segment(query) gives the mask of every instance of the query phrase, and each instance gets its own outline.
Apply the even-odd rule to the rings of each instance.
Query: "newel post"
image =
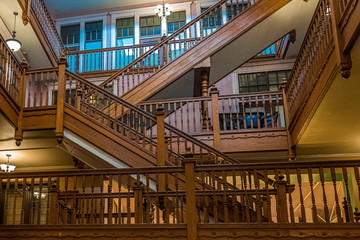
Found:
[[[143,193],[144,187],[142,182],[141,181],[137,181],[134,183],[133,192],[134,190],[135,208],[135,223],[142,223],[143,221]]]
[[[59,62],[58,67],[59,68],[58,75],[58,89],[57,102],[56,123],[55,135],[57,139],[58,143],[61,143],[63,139],[63,133],[64,125],[63,127],[64,109],[65,97],[66,89],[66,85],[65,74],[67,65],[67,61],[65,57],[62,57]]]
[[[58,220],[59,202],[58,200],[59,190],[56,183],[52,183],[51,188],[50,186],[49,201],[49,211],[48,220],[48,224],[58,224]]]
[[[28,65],[24,58],[24,60],[21,63],[22,71],[19,86],[18,103],[20,107],[20,110],[18,118],[18,122],[17,127],[15,133],[15,137],[16,145],[19,146],[20,146],[23,139],[23,127],[22,129],[23,123],[23,110],[25,106],[25,97],[26,93],[25,82],[26,72],[28,68]]]
[[[187,239],[196,240],[197,238],[197,211],[196,207],[195,186],[195,170],[196,162],[194,158],[193,159],[194,154],[190,152],[191,148],[187,146],[186,151],[186,152],[184,156],[183,165],[185,169],[185,180],[186,202],[186,207]]]
[[[167,153],[167,149],[165,141],[165,127],[164,123],[165,115],[165,111],[163,107],[159,106],[156,110],[157,130],[157,166],[165,166],[166,157]],[[159,188],[160,193],[165,191],[165,174],[159,174],[158,184]]]
[[[283,96],[283,104],[286,129],[287,135],[288,153],[288,157],[289,161],[296,160],[296,150],[294,145],[293,147],[291,135],[289,127],[290,127],[290,123],[289,110],[288,101],[286,91],[286,87],[287,83],[285,78],[280,86]]]
[[[212,117],[213,137],[213,147],[217,150],[221,151],[220,132],[219,110],[218,98],[219,94],[219,90],[213,85],[210,90],[211,99],[212,113]]]
[[[157,130],[157,165],[160,166],[165,166],[166,153],[165,138],[165,126],[164,122],[165,116],[165,111],[163,107],[161,106],[159,106],[156,110]]]
[[[277,191],[276,196],[276,201],[277,221],[280,222],[289,222],[289,220],[288,215],[289,217],[288,211],[287,196],[285,195],[289,192],[292,192],[294,189],[294,185],[287,184],[287,181],[284,180],[284,176],[280,175],[278,180],[274,182]]]

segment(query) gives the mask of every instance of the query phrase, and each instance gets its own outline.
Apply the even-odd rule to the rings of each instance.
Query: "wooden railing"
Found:
[[[2,199],[0,222],[4,224],[31,224],[35,225],[48,224],[115,225],[144,223],[153,224],[173,224],[186,223],[189,229],[196,230],[197,224],[266,222],[270,224],[285,223],[324,223],[354,223],[354,208],[359,205],[360,174],[359,169],[360,161],[316,162],[227,165],[196,166],[190,156],[183,167],[170,167],[144,168],[41,172],[37,173],[31,172],[2,174],[0,188]],[[263,181],[261,176],[272,178],[275,182]]]
[[[91,50],[73,51],[67,52],[68,70],[75,73],[80,73],[98,71],[109,71],[122,69],[156,45],[154,44],[141,44],[137,45],[128,46],[107,48]],[[272,56],[276,58],[282,58],[289,42],[289,34],[288,34],[261,52],[255,57],[265,57]],[[155,67],[156,68],[160,67],[163,62],[161,54],[157,50],[149,56],[150,63],[145,63],[142,70],[144,72],[153,72]],[[173,47],[180,43],[178,40],[176,40],[170,44]],[[141,74],[141,70],[137,68],[136,71],[130,74]],[[187,43],[198,41],[198,39],[188,39]]]
[[[75,51],[71,51],[67,53],[68,59],[68,70],[75,73],[79,73],[95,71],[106,71],[115,70],[123,68],[127,65],[132,62],[144,53],[152,48],[156,44],[140,44],[136,45],[120,47],[106,48],[93,50]],[[154,52],[150,58],[152,63],[149,65],[156,67],[159,65],[158,54]]]
[[[19,103],[20,100],[19,97],[20,84],[23,72],[21,65],[17,60],[12,51],[8,47],[5,40],[0,34],[0,83],[6,90],[16,103],[20,104]]]
[[[191,147],[196,155],[196,158],[199,164],[204,163],[225,163],[234,162],[234,160],[226,155],[216,150],[168,124],[164,123],[164,113],[160,110],[156,113],[157,117],[142,110],[117,97],[103,89],[66,70],[65,79],[66,96],[64,103],[78,110],[111,131],[114,131],[126,137],[131,141],[154,153],[166,156],[166,162],[178,165],[180,164],[187,147]],[[159,145],[161,145],[163,150],[159,150]],[[157,129],[152,128],[156,123]],[[157,151],[165,151],[163,154]]]
[[[108,88],[111,86],[116,86],[117,91],[113,92],[119,96],[124,94],[137,86],[147,78],[162,68],[182,55],[220,28],[227,22],[234,18],[260,0],[254,0],[248,1],[242,0],[238,1],[232,0],[221,0],[203,13],[188,23],[183,27],[174,33],[164,39],[144,54],[122,69],[118,71],[100,85],[101,87]],[[154,72],[142,74],[136,74],[136,69],[154,66],[156,63],[159,67]],[[224,9],[228,14],[222,14]]]
[[[220,130],[224,132],[231,131],[231,132],[238,131],[251,130],[265,128],[267,129],[285,127],[285,123],[283,105],[282,92],[270,92],[221,96],[217,97],[217,104],[213,105],[211,97],[201,97],[169,100],[147,101],[137,104],[140,108],[150,113],[154,114],[158,106],[161,105],[164,107],[166,115],[165,122],[189,134],[193,134],[213,131],[213,117],[217,117],[220,125]]]
[[[64,57],[65,52],[64,47],[54,24],[53,20],[50,15],[43,0],[31,0],[31,9],[34,13],[34,14],[38,21],[44,37],[46,37],[58,61],[63,55]]]
[[[292,72],[289,78],[286,88],[286,95],[289,106],[289,118],[291,122],[300,114],[301,110],[306,102],[316,83],[317,79],[318,78],[313,75],[319,73],[323,66],[324,61],[326,60],[331,53],[334,47],[333,33],[331,21],[331,9],[329,0],[321,0],[313,18],[297,59]]]
[[[40,107],[51,106],[56,105],[57,96],[58,80],[58,68],[48,68],[50,69],[45,69],[31,70],[26,72],[25,79],[25,107]]]

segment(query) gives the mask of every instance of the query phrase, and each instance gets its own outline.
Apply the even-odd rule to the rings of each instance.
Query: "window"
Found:
[[[285,77],[286,80],[290,74],[290,71],[274,71],[272,72],[262,72],[258,73],[240,74],[238,75],[239,87],[239,92],[242,93],[256,92],[269,91],[275,91],[279,90],[280,85]]]
[[[152,36],[160,36],[161,34],[161,21],[159,17],[157,16],[150,16],[148,17],[141,17],[140,20],[140,35],[141,37]]]
[[[175,12],[171,13],[171,14],[167,19],[168,34],[174,33],[175,32],[179,29],[185,25],[186,21],[186,12],[184,11],[180,11],[182,12]]]
[[[62,41],[64,45],[79,45],[80,41],[80,24],[75,24],[77,25],[66,26],[62,26],[61,29],[61,33],[60,33]]]
[[[116,42],[117,46],[122,46],[133,45],[134,43],[134,18],[126,18],[124,19],[117,19],[116,24]]]
[[[103,22],[101,21],[98,21],[94,22],[90,22],[85,24],[85,48],[86,50],[97,49],[102,48],[102,38]]]

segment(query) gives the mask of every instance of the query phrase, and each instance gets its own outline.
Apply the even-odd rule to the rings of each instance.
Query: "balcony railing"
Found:
[[[228,223],[260,223],[265,222],[269,224],[286,223],[317,223],[330,224],[354,222],[354,209],[359,203],[360,176],[359,161],[280,163],[250,165],[195,166],[190,157],[183,167],[172,167],[117,169],[43,172],[39,173],[29,172],[5,174],[1,176],[0,192],[2,200],[0,222],[9,225],[24,224],[37,225],[56,224],[60,225],[77,224],[117,225],[146,223],[151,224],[189,224],[189,219],[194,218],[195,222],[205,224]],[[274,181],[263,181],[269,178]]]
[[[20,83],[23,73],[22,68],[20,64],[17,60],[13,53],[8,47],[5,40],[0,34],[0,83],[6,90],[16,103],[20,105],[19,93]]]
[[[141,45],[136,45],[121,47],[117,47],[100,49],[92,50],[76,51],[72,51],[68,52],[68,70],[75,73],[79,73],[97,71],[106,71],[117,70],[123,68],[130,63],[147,51],[151,49],[155,44],[139,44]],[[150,66],[158,67],[159,63],[157,53],[154,53],[151,58],[151,62]]]
[[[213,131],[213,117],[219,118],[220,130],[223,132],[239,132],[249,130],[256,130],[261,129],[265,130],[285,127],[282,92],[270,92],[247,94],[242,94],[217,97],[217,104],[213,106],[212,97],[201,97],[169,100],[147,101],[137,104],[140,108],[150,113],[154,114],[158,106],[161,105],[164,107],[166,114],[165,122],[187,133],[192,134],[204,133]],[[212,114],[215,110],[216,114]],[[212,109],[217,106],[217,109]]]

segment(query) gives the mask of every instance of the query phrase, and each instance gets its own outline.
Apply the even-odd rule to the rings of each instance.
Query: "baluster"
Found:
[[[321,183],[323,196],[324,212],[325,218],[325,222],[330,223],[330,216],[328,207],[327,202],[327,198],[325,189],[325,176],[323,167],[320,167],[319,170],[320,179]]]
[[[316,202],[314,192],[314,188],[318,185],[317,183],[314,187],[313,181],[313,177],[312,170],[311,168],[308,168],[308,173],[310,188],[311,195],[312,209],[312,214],[313,222],[318,222],[317,211]]]
[[[343,222],[343,220],[341,216],[341,212],[339,204],[339,197],[337,189],[337,184],[336,169],[333,167],[330,168],[330,169],[332,181],[334,190],[335,202],[335,206],[337,218],[338,223],[339,222]]]
[[[299,168],[296,169],[297,174],[298,186],[299,187],[300,201],[301,218],[300,221],[304,223],[306,223],[306,214],[304,204],[304,199],[302,189],[302,182],[301,169]],[[295,210],[296,211],[297,207]]]
[[[117,177],[118,179],[118,208],[117,213],[118,211],[118,224],[122,224],[123,223],[122,218],[122,194],[121,196],[122,191],[121,186],[122,188],[122,175],[120,174],[119,173]]]
[[[288,194],[289,204],[290,220],[291,223],[295,223],[294,209],[293,204],[292,194],[290,191]],[[288,186],[290,183],[290,179],[291,181],[290,175],[290,171],[287,167],[285,170],[287,182]]]
[[[347,222],[354,222],[353,215],[352,207],[351,204],[351,200],[349,186],[349,177],[347,172],[347,168],[346,167],[342,167],[342,171],[345,187],[346,199],[344,196],[344,201],[346,201],[346,204],[347,208],[345,210],[349,217],[347,218]]]
[[[127,217],[127,224],[130,224],[131,222],[131,192],[132,186],[131,177],[128,173],[127,178],[127,197],[126,199],[127,203],[126,201]]]

